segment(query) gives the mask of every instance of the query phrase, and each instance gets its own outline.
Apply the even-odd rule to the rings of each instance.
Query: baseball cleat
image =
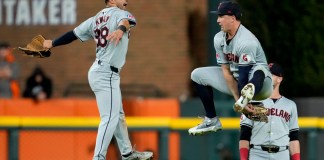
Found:
[[[153,152],[141,152],[134,150],[133,150],[131,155],[130,155],[127,157],[122,157],[122,160],[151,160],[153,157]]]
[[[212,118],[205,117],[203,121],[203,122],[198,125],[194,127],[189,129],[188,131],[189,135],[202,135],[209,132],[217,132],[218,130],[222,130],[222,125],[218,117]]]
[[[234,111],[237,112],[242,112],[243,108],[251,101],[254,95],[255,90],[255,86],[251,83],[247,83],[249,84],[245,85],[241,91],[241,96],[235,103],[233,107]]]

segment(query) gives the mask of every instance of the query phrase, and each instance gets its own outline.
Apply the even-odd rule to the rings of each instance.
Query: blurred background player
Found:
[[[273,63],[269,63],[271,74],[272,72],[273,86],[274,90],[270,98],[262,101],[265,107],[268,108],[268,117],[269,121],[268,123],[251,121],[242,114],[240,123],[241,127],[241,132],[239,146],[240,150],[240,154],[241,160],[247,160],[248,158],[251,160],[267,160],[271,159],[290,160],[290,155],[292,160],[300,160],[300,147],[298,135],[299,135],[298,116],[296,105],[293,101],[285,97],[280,94],[280,85],[283,80],[283,70],[280,65]]]
[[[19,85],[17,81],[19,69],[19,67],[16,61],[15,62],[15,57],[13,56],[11,47],[10,47],[9,43],[3,42],[1,42],[0,45],[0,98],[16,98],[20,97],[20,89]]]
[[[240,112],[244,109],[252,111],[246,106],[249,101],[254,100],[262,100],[267,98],[271,95],[272,89],[272,85],[271,74],[269,70],[266,57],[259,41],[249,30],[242,25],[240,20],[242,15],[239,5],[237,3],[230,1],[220,2],[217,11],[211,12],[219,15],[217,21],[221,28],[221,31],[216,34],[214,38],[214,45],[216,52],[217,63],[221,65],[221,67],[217,66],[196,68],[191,74],[191,78],[197,88],[197,92],[203,104],[206,114],[204,120],[199,125],[189,129],[189,135],[203,134],[207,132],[215,131],[222,129],[222,125],[216,113],[213,96],[213,92],[212,88],[219,90],[219,91],[233,96],[236,101],[233,108],[236,112]]]
[[[129,138],[122,101],[120,86],[120,74],[121,69],[125,63],[126,56],[128,48],[129,36],[130,28],[136,26],[136,21],[134,16],[125,9],[128,4],[128,0],[105,0],[106,7],[95,15],[82,23],[72,31],[66,33],[54,41],[50,40],[45,40],[43,46],[49,49],[53,47],[67,44],[77,39],[82,41],[95,40],[96,44],[96,58],[88,73],[88,78],[91,89],[95,94],[101,121],[100,122],[97,135],[93,160],[106,160],[106,156],[108,148],[113,136],[115,136],[123,160],[129,160],[138,159],[142,160],[149,159],[153,156],[153,152],[139,152],[133,149]]]
[[[52,81],[44,72],[40,66],[36,66],[33,72],[28,78],[26,81],[25,89],[23,93],[23,97],[26,98],[31,98],[35,101],[42,101],[51,98],[52,94]]]

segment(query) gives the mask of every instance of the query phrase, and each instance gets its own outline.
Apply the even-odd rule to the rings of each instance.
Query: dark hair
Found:
[[[105,0],[105,4],[106,3],[110,0]]]

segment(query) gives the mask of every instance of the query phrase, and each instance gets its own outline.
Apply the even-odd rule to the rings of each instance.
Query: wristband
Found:
[[[296,153],[292,155],[291,158],[293,160],[300,160],[300,153]]]
[[[125,33],[127,29],[124,25],[119,25],[117,29],[119,29]]]
[[[247,160],[248,158],[249,153],[249,149],[247,148],[240,148],[240,160]]]

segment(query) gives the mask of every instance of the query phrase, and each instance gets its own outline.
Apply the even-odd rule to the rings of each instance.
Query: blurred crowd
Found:
[[[16,61],[12,51],[13,50],[9,43],[5,42],[0,42],[0,98],[30,98],[36,101],[40,101],[45,100],[51,98],[52,94],[52,80],[45,73],[40,66],[36,66],[29,77],[25,80],[25,88],[22,90],[18,82],[19,70],[19,65]]]

